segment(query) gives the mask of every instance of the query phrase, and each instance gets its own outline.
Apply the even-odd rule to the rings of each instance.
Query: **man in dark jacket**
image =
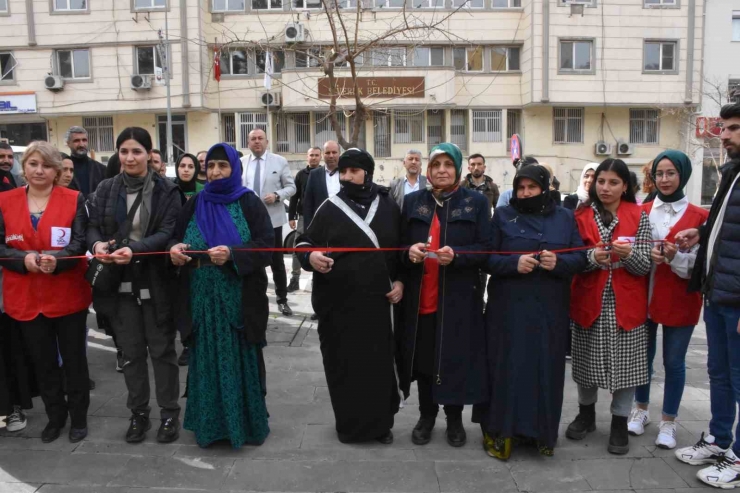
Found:
[[[708,353],[707,365],[710,383],[710,398],[712,414],[708,435],[704,435],[697,445],[676,450],[678,460],[692,464],[709,464],[718,459],[715,464],[697,472],[697,477],[709,485],[726,489],[740,486],[740,438],[740,426],[733,431],[740,395],[737,391],[740,385],[740,280],[740,180],[740,104],[725,105],[720,112],[723,127],[720,136],[723,146],[731,160],[720,168],[722,177],[706,223],[703,227],[680,232],[676,236],[676,243],[683,249],[700,244],[689,288],[704,293],[704,319],[706,326]]]
[[[69,188],[80,192],[86,197],[91,193],[95,191],[99,183],[105,179],[106,169],[104,165],[92,159],[88,155],[88,132],[83,127],[77,126],[72,126],[67,132],[65,139],[70,151],[70,156],[74,165],[74,178]]]
[[[321,161],[321,149],[318,147],[313,147],[308,150],[307,157],[307,166],[299,171],[295,177],[296,193],[290,198],[289,207],[289,224],[292,230],[296,230],[294,245],[297,241],[298,237],[303,234],[306,226],[303,216],[303,200],[310,172],[314,169],[318,167]],[[301,265],[297,254],[294,254],[292,264],[292,277],[287,289],[288,292],[293,292],[299,290],[299,282],[301,270]]]
[[[498,187],[493,181],[491,177],[485,174],[486,169],[485,158],[480,154],[471,154],[468,159],[468,168],[469,172],[463,180],[461,184],[462,187],[477,191],[483,194],[488,200],[491,209],[495,208],[500,195]]]
[[[304,193],[303,200],[303,211],[305,228],[307,229],[311,222],[316,211],[326,199],[336,195],[340,190],[338,169],[339,151],[339,144],[335,141],[327,141],[324,145],[324,160],[325,166],[316,168],[310,172]]]

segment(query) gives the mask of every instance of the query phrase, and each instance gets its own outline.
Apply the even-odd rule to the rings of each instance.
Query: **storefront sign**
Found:
[[[367,98],[425,98],[425,77],[358,77],[356,86],[360,97]],[[336,90],[332,91],[329,78],[321,78],[318,82],[318,97],[324,99],[330,99],[333,91],[339,98],[355,98],[355,85],[352,78],[335,78]]]
[[[37,113],[36,96],[34,92],[16,92],[4,93],[0,92],[0,114],[16,114]]]

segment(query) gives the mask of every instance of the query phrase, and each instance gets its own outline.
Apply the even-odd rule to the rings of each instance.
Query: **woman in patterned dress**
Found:
[[[259,198],[241,183],[241,165],[236,150],[225,144],[216,144],[209,150],[206,159],[208,181],[203,191],[184,205],[175,233],[177,244],[171,246],[170,254],[173,264],[180,267],[180,299],[188,305],[177,308],[191,315],[192,325],[182,337],[190,349],[190,362],[187,385],[188,400],[183,427],[194,432],[198,444],[203,448],[218,440],[229,440],[234,449],[246,444],[261,445],[269,434],[268,417],[265,401],[265,370],[262,350],[264,346],[268,311],[266,266],[270,261],[270,253],[245,251],[245,249],[268,248],[273,245],[273,230],[267,211]],[[201,254],[188,254],[186,250],[206,252]]]
[[[612,394],[611,412],[612,418],[608,452],[622,455],[629,451],[627,423],[636,386],[643,385],[648,381],[647,366],[647,275],[650,271],[651,231],[648,216],[637,204],[626,164],[618,159],[606,159],[596,170],[588,201],[575,212],[576,220],[585,245],[593,247],[588,251],[588,269],[573,280],[570,312],[572,333],[573,377],[578,386],[579,414],[567,429],[566,436],[571,439],[580,440],[595,429],[595,406],[600,388],[609,390]]]

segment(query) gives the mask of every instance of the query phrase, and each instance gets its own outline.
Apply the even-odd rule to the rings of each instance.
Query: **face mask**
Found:
[[[538,213],[542,211],[547,204],[549,196],[547,192],[539,195],[521,199],[514,196],[510,201],[510,204],[518,211],[522,213]]]

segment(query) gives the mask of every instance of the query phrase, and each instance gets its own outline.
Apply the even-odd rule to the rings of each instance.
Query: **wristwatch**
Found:
[[[276,201],[279,201],[280,199],[280,197],[278,193],[276,192],[274,192],[274,194]]]

